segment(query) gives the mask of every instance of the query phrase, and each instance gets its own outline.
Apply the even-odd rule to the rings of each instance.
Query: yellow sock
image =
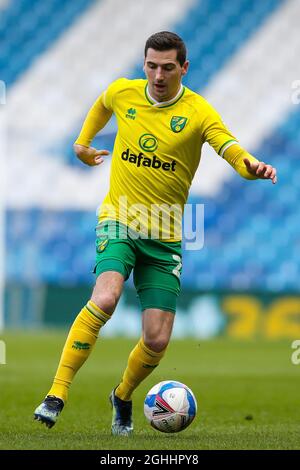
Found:
[[[132,351],[129,356],[127,367],[123,374],[122,381],[116,389],[115,393],[117,397],[123,400],[131,400],[131,395],[136,388],[153,370],[159,363],[164,354],[166,349],[158,353],[153,351],[146,346],[142,338],[141,339]]]
[[[83,364],[89,355],[97,339],[100,328],[111,318],[90,300],[76,318],[71,328],[64,347],[54,381],[48,395],[54,395],[66,402],[68,395],[68,389],[76,373]]]

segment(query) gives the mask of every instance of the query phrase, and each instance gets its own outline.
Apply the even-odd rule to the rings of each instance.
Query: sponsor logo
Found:
[[[136,115],[137,113],[135,108],[129,108],[127,111],[126,118],[134,120],[136,117]]]
[[[171,119],[170,124],[171,130],[176,133],[177,133],[181,132],[184,128],[187,122],[187,118],[186,117],[178,116],[173,116]]]
[[[82,343],[79,341],[74,341],[72,347],[73,349],[82,350],[86,350],[90,349],[90,346],[92,346],[88,343]]]
[[[158,145],[158,144],[157,140],[155,136],[151,134],[144,134],[140,137],[139,142],[139,144],[142,149],[143,150],[147,152],[153,152],[157,149]]]
[[[122,160],[132,163],[139,167],[143,166],[155,169],[161,169],[165,171],[175,171],[176,161],[173,159],[171,163],[167,162],[162,162],[155,154],[151,157],[145,156],[141,151],[138,155],[131,153],[128,147],[126,151],[122,152],[121,156]]]

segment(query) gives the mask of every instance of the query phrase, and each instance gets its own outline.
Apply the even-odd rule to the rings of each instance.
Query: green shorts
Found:
[[[180,279],[182,263],[181,252],[181,242],[165,242],[160,240],[140,238],[137,233],[131,230],[126,226],[116,221],[105,221],[96,226],[96,259],[94,272],[97,276],[102,273],[108,271],[116,271],[122,274],[127,281],[133,269],[133,278],[135,287],[143,310],[147,308],[158,308],[176,313],[176,303],[180,290]]]

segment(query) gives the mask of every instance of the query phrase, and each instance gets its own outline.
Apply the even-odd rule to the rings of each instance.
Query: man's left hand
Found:
[[[246,158],[244,158],[244,162],[249,173],[261,179],[271,179],[272,183],[274,184],[277,182],[276,169],[270,165],[263,162],[251,162]]]

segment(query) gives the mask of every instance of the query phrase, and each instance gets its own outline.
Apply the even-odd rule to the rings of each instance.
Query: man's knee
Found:
[[[91,300],[102,310],[106,313],[111,315],[114,311],[118,302],[119,298],[119,296],[114,292],[101,292],[97,293],[93,293]]]
[[[117,272],[104,272],[98,276],[92,295],[91,300],[101,309],[107,314],[111,314],[114,312],[122,291],[124,280],[123,276]]]
[[[163,351],[168,346],[169,342],[169,336],[159,336],[155,337],[155,336],[148,335],[144,333],[144,342],[146,347],[155,352],[159,353]]]
[[[155,352],[161,353],[168,346],[172,332],[172,328],[174,320],[174,314],[170,312],[162,311],[158,309],[148,309],[143,312],[143,337],[145,345],[150,349]]]

